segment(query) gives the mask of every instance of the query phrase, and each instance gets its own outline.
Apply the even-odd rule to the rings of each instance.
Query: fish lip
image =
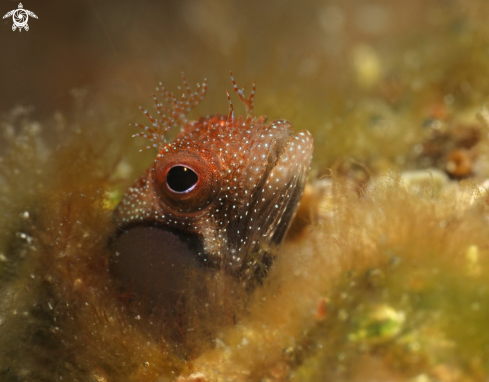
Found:
[[[308,177],[313,150],[313,140],[311,134],[306,130],[302,130],[295,134],[292,132],[290,136],[278,150],[277,158],[268,175],[268,181],[274,175],[274,171],[279,169],[285,165],[286,168],[289,172],[285,183],[291,182],[295,178],[295,186],[300,185],[290,198],[301,197]],[[288,210],[293,209],[294,213],[288,218],[287,224],[291,222],[300,201],[300,199],[294,203],[288,204],[282,214],[282,220]],[[292,152],[292,157],[289,156]]]
[[[294,136],[293,126],[289,121],[285,120],[275,120],[268,124],[266,131],[273,131],[274,135],[278,135],[277,132],[281,130],[281,136],[277,137],[276,144],[274,147],[274,152],[277,159],[282,151],[282,150],[287,144]]]
[[[283,241],[297,210],[306,182],[312,157],[313,147],[313,140],[311,135],[308,131],[304,130],[294,134],[290,123],[283,121],[284,131],[271,154],[273,159],[261,179],[255,190],[254,200],[250,204],[249,208],[252,212],[255,208],[259,211],[254,216],[253,225],[248,221],[237,225],[234,229],[248,238],[244,249],[240,244],[239,236],[230,247],[230,251],[238,251],[248,257],[226,264],[226,268],[229,272],[245,278],[251,278],[253,274],[258,280],[265,276],[256,277],[257,269],[250,271],[250,255],[259,268],[263,266],[265,275]],[[272,184],[279,192],[269,188]],[[263,260],[267,265],[259,264]],[[259,274],[263,272],[258,269]]]

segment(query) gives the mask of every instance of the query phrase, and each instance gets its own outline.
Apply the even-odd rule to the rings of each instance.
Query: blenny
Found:
[[[165,100],[166,106],[153,95],[158,117],[154,117],[146,110],[140,108],[149,120],[150,126],[137,125],[144,130],[134,136],[148,138],[153,143],[147,147],[159,149],[153,164],[125,194],[114,213],[118,231],[112,263],[113,273],[121,280],[127,290],[154,295],[158,292],[159,299],[176,297],[171,294],[178,290],[186,271],[191,268],[218,269],[238,280],[246,287],[254,284],[266,274],[282,242],[302,196],[313,152],[313,140],[309,131],[303,130],[294,135],[291,123],[284,120],[277,120],[267,123],[266,117],[253,117],[255,83],[248,99],[244,94],[244,89],[239,89],[230,72],[234,90],[246,109],[246,116],[236,116],[228,91],[229,114],[202,117],[195,121],[188,121],[186,116],[204,97],[207,87],[206,81],[193,92],[182,73],[183,87],[180,97],[160,86],[157,90]],[[178,126],[182,129],[172,142],[167,142],[166,135],[172,126]]]

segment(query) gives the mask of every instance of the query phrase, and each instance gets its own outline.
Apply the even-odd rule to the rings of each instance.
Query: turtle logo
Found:
[[[27,31],[30,29],[27,23],[29,16],[31,16],[37,19],[37,15],[30,11],[24,9],[22,3],[19,3],[18,8],[9,12],[3,16],[3,19],[8,18],[6,17],[12,16],[13,22],[12,30],[15,31],[18,27],[19,33],[23,28]]]

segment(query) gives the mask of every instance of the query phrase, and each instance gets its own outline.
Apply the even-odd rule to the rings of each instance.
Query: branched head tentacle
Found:
[[[227,120],[227,124],[229,125],[233,125],[235,121],[234,112],[234,108],[231,100],[230,95],[228,91],[226,91],[229,107],[229,112]]]
[[[182,72],[182,80],[185,88],[181,90],[181,95],[179,100],[173,93],[168,91],[161,83],[156,89],[163,98],[167,106],[159,102],[155,94],[152,94],[158,116],[157,120],[149,112],[140,106],[139,109],[143,112],[151,123],[150,127],[139,124],[131,124],[131,126],[136,126],[141,128],[145,131],[132,136],[135,137],[143,137],[154,143],[142,149],[141,151],[151,148],[158,148],[166,143],[166,135],[172,126],[182,125],[187,122],[187,116],[190,111],[197,106],[204,97],[207,90],[207,83],[205,78],[202,87],[199,83],[196,90],[192,92],[184,75]]]
[[[252,86],[252,90],[250,95],[248,99],[245,97],[244,93],[244,89],[245,88],[241,89],[238,88],[232,73],[230,70],[230,76],[233,84],[233,88],[239,97],[241,101],[245,105],[247,116],[247,121],[251,120],[254,105],[255,87],[255,82],[253,82]]]

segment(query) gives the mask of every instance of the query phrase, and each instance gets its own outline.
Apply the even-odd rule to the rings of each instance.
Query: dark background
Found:
[[[18,104],[35,106],[37,116],[48,116],[55,110],[69,108],[72,98],[70,91],[76,88],[83,88],[95,93],[110,87],[117,92],[148,94],[156,81],[163,80],[170,85],[178,83],[178,72],[185,70],[191,82],[199,81],[204,77],[217,82],[226,81],[227,71],[233,69],[239,82],[259,80],[258,89],[270,87],[285,89],[296,87],[320,87],[324,94],[349,73],[349,49],[357,43],[377,44],[385,47],[402,42],[402,38],[415,35],[420,30],[435,33],[441,28],[445,15],[451,12],[468,12],[464,3],[453,1],[379,1],[215,0],[135,1],[86,0],[51,1],[26,0],[22,5],[40,18],[29,18],[29,31],[13,32],[11,17],[1,20],[0,37],[1,60],[0,65],[0,111],[5,111]],[[18,7],[18,1],[1,0],[0,11],[2,15]]]
[[[369,141],[360,134],[370,134],[371,115],[368,103],[373,100],[388,112],[401,116],[406,109],[410,114],[409,126],[421,126],[448,97],[455,98],[455,106],[479,105],[489,93],[488,47],[489,43],[489,2],[480,0],[421,0],[403,1],[381,0],[194,0],[155,1],[101,0],[43,1],[25,0],[24,8],[33,11],[39,18],[29,18],[29,31],[12,31],[12,18],[0,19],[0,118],[18,105],[33,107],[30,118],[43,122],[59,111],[68,118],[74,113],[78,99],[105,112],[106,119],[124,128],[131,122],[145,122],[136,107],[140,104],[152,111],[151,93],[160,80],[171,91],[181,84],[180,73],[184,70],[190,85],[208,79],[208,96],[189,117],[228,111],[225,89],[232,90],[228,72],[232,69],[239,86],[250,90],[252,80],[256,80],[255,114],[290,120],[296,129],[308,129],[314,134],[316,148],[315,161],[325,168],[342,156],[353,156],[362,162],[381,149],[383,157],[395,160],[398,152],[409,148],[412,138],[393,135],[387,145],[374,136]],[[0,0],[0,15],[18,7],[18,1]],[[364,105],[357,118],[353,113],[355,105]],[[243,114],[244,108],[238,103],[237,112]],[[0,133],[0,152],[3,137]],[[404,140],[406,147],[398,147]]]

